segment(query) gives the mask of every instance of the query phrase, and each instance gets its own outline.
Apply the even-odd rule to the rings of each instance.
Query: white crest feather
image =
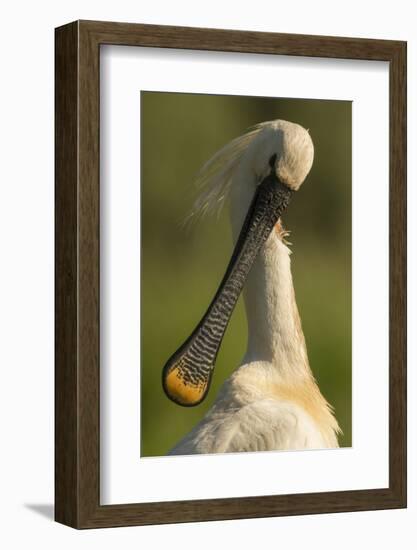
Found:
[[[229,193],[232,180],[235,170],[248,146],[266,124],[271,124],[268,122],[264,122],[252,127],[244,134],[234,139],[214,154],[202,167],[196,176],[195,183],[199,191],[199,195],[195,201],[186,221],[195,220],[209,213],[220,212],[221,209]]]

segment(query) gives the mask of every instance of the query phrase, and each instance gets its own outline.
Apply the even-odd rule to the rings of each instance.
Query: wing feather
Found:
[[[183,439],[168,453],[173,455],[194,454],[226,453],[230,452],[311,449],[331,447],[337,447],[337,441],[329,442],[322,436],[312,418],[300,407],[291,403],[279,402],[273,399],[263,399],[249,404],[238,409],[217,413],[209,414]]]

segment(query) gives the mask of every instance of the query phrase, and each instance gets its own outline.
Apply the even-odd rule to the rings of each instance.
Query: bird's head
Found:
[[[290,122],[280,120],[269,123],[264,123],[248,146],[241,162],[254,172],[258,184],[272,172],[280,182],[293,191],[298,190],[308,174],[312,166],[314,155],[314,147],[309,132],[300,125]]]
[[[233,310],[256,256],[289,203],[294,192],[298,190],[311,168],[314,154],[314,147],[308,131],[294,123],[279,120],[260,124],[246,134],[234,140],[218,152],[203,166],[198,178],[200,184],[206,184],[206,190],[197,201],[192,214],[196,215],[218,208],[231,191],[233,203],[238,204],[238,210],[243,213],[244,219],[239,219],[239,236],[224,277],[215,296],[202,319],[191,335],[166,363],[162,375],[163,388],[170,399],[183,406],[193,406],[199,404],[207,395],[218,351]]]

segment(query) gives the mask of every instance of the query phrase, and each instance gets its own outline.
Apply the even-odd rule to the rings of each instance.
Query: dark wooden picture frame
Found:
[[[393,41],[251,32],[87,21],[77,21],[56,29],[56,100],[56,258],[55,477],[55,521],[77,528],[90,528],[275,516],[398,508],[406,507],[406,42]],[[390,100],[389,267],[389,488],[236,498],[114,505],[100,505],[100,478],[99,447],[100,443],[99,268],[99,150],[100,46],[106,44],[281,55],[389,61]]]

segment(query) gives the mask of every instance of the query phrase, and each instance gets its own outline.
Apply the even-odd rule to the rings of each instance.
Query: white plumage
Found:
[[[221,453],[229,452],[331,448],[338,447],[337,437],[340,429],[329,405],[320,392],[309,365],[305,341],[296,304],[290,264],[290,251],[285,242],[286,234],[279,221],[257,256],[244,287],[244,297],[248,323],[248,348],[242,363],[224,383],[212,407],[194,429],[171,450],[169,454]],[[277,155],[276,170],[277,177],[293,190],[299,189],[310,169],[313,161],[313,145],[308,132],[299,125],[284,121],[265,122],[224,147],[202,169],[198,180],[207,186],[195,205],[192,216],[216,209],[229,195],[232,227],[236,239],[256,188],[271,169],[269,162],[271,155]]]

